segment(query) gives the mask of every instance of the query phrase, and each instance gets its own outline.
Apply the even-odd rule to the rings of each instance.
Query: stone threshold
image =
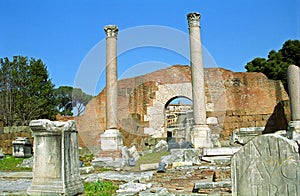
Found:
[[[0,178],[5,179],[32,179],[33,177],[33,173],[30,171],[26,172],[0,172]]]

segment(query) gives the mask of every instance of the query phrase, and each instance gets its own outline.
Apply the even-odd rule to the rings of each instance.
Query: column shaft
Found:
[[[118,114],[117,109],[118,111],[117,94],[117,37],[118,27],[114,25],[109,25],[104,28],[106,35],[106,87],[106,129],[117,129],[118,125]]]
[[[288,86],[289,90],[290,104],[292,121],[300,121],[300,69],[299,67],[294,65],[290,65],[288,68],[288,74],[287,72],[288,78]]]
[[[205,125],[206,123],[206,114],[205,95],[204,74],[202,54],[202,48],[200,32],[200,14],[196,13],[190,13],[192,14],[188,14],[189,28],[190,38],[190,57],[192,80],[192,87],[193,103],[194,121],[196,125]]]

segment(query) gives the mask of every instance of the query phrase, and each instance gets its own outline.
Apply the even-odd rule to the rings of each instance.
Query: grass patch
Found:
[[[88,183],[84,183],[84,195],[89,196],[96,196],[94,195],[101,196],[108,196],[113,195],[115,194],[117,189],[118,189],[118,186],[114,185],[113,182],[97,180],[96,182]]]
[[[137,171],[141,170],[140,169],[140,165],[143,164],[159,163],[161,159],[162,156],[166,156],[170,154],[171,153],[167,151],[167,152],[150,153],[140,157],[136,163],[136,164],[132,169],[132,170]]]
[[[25,158],[16,158],[12,156],[7,155],[2,159],[0,161],[0,171],[30,171],[33,169],[29,168],[17,167],[17,165],[22,163]]]
[[[160,162],[160,160],[162,156],[166,156],[170,154],[170,152],[159,152],[157,153],[150,153],[140,157],[138,161],[138,163],[143,164],[155,163]]]

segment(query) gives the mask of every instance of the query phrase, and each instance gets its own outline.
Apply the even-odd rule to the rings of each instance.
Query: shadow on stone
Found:
[[[267,121],[265,128],[265,129],[263,132],[263,134],[272,133],[274,133],[279,130],[287,130],[288,126],[288,121],[290,121],[290,116],[289,101],[287,100],[279,102],[277,105],[276,105],[272,114]]]

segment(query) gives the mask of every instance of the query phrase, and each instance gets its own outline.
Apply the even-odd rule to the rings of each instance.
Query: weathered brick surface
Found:
[[[288,96],[283,87],[280,81],[269,80],[263,73],[254,73],[234,72],[220,68],[205,69],[205,91],[207,103],[212,103],[214,107],[213,111],[207,111],[207,117],[218,117],[219,126],[212,126],[213,132],[220,134],[222,139],[228,139],[232,131],[237,128],[257,126],[267,126],[266,131],[271,132],[276,130],[285,129],[290,118],[288,102]],[[144,75],[132,78],[120,80],[118,83],[118,104],[119,129],[128,134],[123,134],[124,144],[129,145],[138,141],[142,141],[143,133],[143,127],[149,126],[149,119],[144,119],[147,114],[147,108],[152,107],[157,94],[159,85],[185,83],[191,83],[190,67],[177,65]],[[99,136],[105,129],[105,88],[101,93],[89,102],[83,116],[76,118],[77,125],[81,139],[80,146],[97,145]],[[178,92],[178,96],[184,93]],[[186,91],[192,89],[182,89]]]

